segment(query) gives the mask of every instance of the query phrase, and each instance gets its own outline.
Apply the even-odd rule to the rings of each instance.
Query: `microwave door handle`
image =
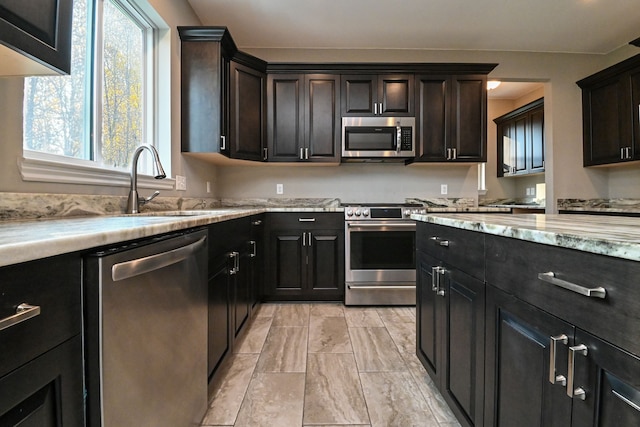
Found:
[[[401,148],[401,138],[402,132],[401,126],[399,120],[396,124],[396,150],[397,154],[400,154]]]

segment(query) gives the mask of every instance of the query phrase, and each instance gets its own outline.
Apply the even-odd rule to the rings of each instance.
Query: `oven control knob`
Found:
[[[353,216],[353,211],[352,209],[348,209],[346,212],[347,216],[349,217]]]
[[[369,215],[369,211],[368,209],[364,209],[362,212],[363,217],[368,217]]]
[[[360,209],[357,209],[355,212],[355,216],[358,217],[362,216],[361,215],[361,213]]]
[[[404,216],[408,218],[408,216],[409,218],[411,214],[411,210],[408,209],[404,211]]]
[[[419,209],[418,214],[425,215],[426,213],[426,209]]]

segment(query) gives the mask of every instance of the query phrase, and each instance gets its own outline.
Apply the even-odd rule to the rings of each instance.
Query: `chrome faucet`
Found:
[[[146,149],[150,151],[153,157],[154,167],[157,173],[154,177],[156,179],[162,179],[166,178],[166,174],[163,168],[156,148],[150,145],[140,145],[135,151],[132,158],[131,180],[126,213],[130,214],[134,214],[138,213],[141,206],[149,202],[161,193],[155,190],[154,194],[146,198],[142,198],[138,196],[137,187],[137,170],[138,160],[142,151]]]

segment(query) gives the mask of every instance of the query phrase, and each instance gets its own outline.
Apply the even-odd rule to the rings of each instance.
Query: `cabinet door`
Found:
[[[497,130],[498,140],[498,144],[501,144],[498,151],[498,176],[512,176],[515,172],[516,155],[515,130],[515,125],[511,120],[498,125]]]
[[[575,374],[573,385],[574,390],[580,388],[585,391],[585,400],[573,397],[573,410],[572,425],[576,427],[580,426],[607,427],[634,426],[640,425],[640,358],[624,351],[577,328],[575,340],[575,346],[584,345],[587,353],[576,351],[574,357]]]
[[[628,110],[630,101],[628,97],[627,83],[622,76],[615,76],[583,90],[583,145],[584,166],[622,162],[625,158],[625,148],[631,146],[631,140]]]
[[[417,255],[417,296],[417,305],[416,309],[417,321],[417,355],[436,385],[441,385],[444,374],[443,347],[444,349],[445,300],[437,294],[435,287],[435,280],[433,268],[442,265],[436,259],[418,250]]]
[[[454,269],[445,273],[447,283],[445,292],[446,310],[446,324],[445,377],[443,396],[449,405],[464,425],[473,426],[483,426],[484,378],[484,341],[485,319],[485,287],[483,282]]]
[[[307,232],[306,247],[308,256],[306,256],[308,284],[307,288],[309,297],[313,300],[317,298],[322,299],[341,300],[344,294],[344,245],[343,230],[315,230]]]
[[[445,76],[416,76],[416,144],[419,155],[416,161],[446,161],[446,142],[449,135],[448,127],[450,122],[448,105],[449,77]]]
[[[558,337],[563,334],[568,337],[568,345],[572,345],[574,329],[571,325],[491,286],[487,286],[486,348],[485,407],[485,426],[518,427],[565,427],[571,424],[571,399],[567,398],[565,387],[560,383],[554,385],[549,381],[550,373],[550,347],[551,337]],[[567,377],[567,364],[568,350],[566,345],[558,343],[555,361],[555,374]]]
[[[210,379],[218,366],[230,349],[231,342],[229,322],[230,316],[229,272],[228,257],[226,254],[217,259],[217,264],[214,268],[210,268],[208,283],[208,374]]]
[[[336,75],[305,75],[304,80],[304,88],[305,100],[304,104],[305,128],[304,134],[305,144],[305,159],[312,161],[340,162],[340,134],[341,130],[339,101],[340,77]]]
[[[43,427],[78,426],[85,426],[82,365],[82,338],[78,335],[73,338],[52,349],[8,374],[0,379],[0,425],[5,426]]]
[[[544,109],[537,109],[530,112],[528,116],[529,130],[529,138],[530,146],[528,149],[528,157],[529,161],[527,170],[531,173],[535,173],[544,171],[545,165],[544,161],[545,157],[544,128]]]
[[[514,174],[523,174],[527,172],[528,164],[528,151],[527,149],[530,145],[528,140],[529,132],[528,118],[526,115],[516,119],[514,122],[514,139],[515,153]]]
[[[231,158],[250,160],[262,160],[264,156],[263,147],[265,140],[265,74],[246,66],[232,61],[230,67],[230,127],[229,154]]]
[[[31,1],[0,0],[0,43],[28,56],[59,73],[70,74],[72,15],[73,0],[53,0]],[[4,67],[0,64],[0,76]]]
[[[451,99],[450,103],[451,113],[451,131],[448,146],[456,150],[455,160],[462,162],[486,162],[486,130],[487,112],[486,75],[468,75],[466,76],[453,76],[451,84]]]
[[[267,111],[268,121],[268,155],[269,161],[296,161],[304,159],[304,100],[304,76],[295,74],[276,74],[268,76],[268,87],[267,91],[268,107]]]
[[[250,297],[251,261],[248,242],[245,242],[236,256],[238,257],[237,263],[238,267],[231,282],[232,290],[232,304],[234,327],[234,336],[237,336],[248,319],[250,311]]]
[[[222,56],[220,42],[201,42],[183,41],[181,45],[181,148],[182,152],[218,153],[222,151],[222,145],[221,138],[227,138],[228,124],[227,92],[225,82],[228,75],[229,62]],[[228,151],[228,143],[224,148]]]
[[[374,115],[374,104],[378,103],[377,94],[377,76],[373,75],[343,75],[341,79],[342,84],[341,97],[341,104],[342,116],[367,116]]]
[[[270,291],[267,296],[272,299],[284,296],[288,296],[298,294],[302,291],[304,278],[303,266],[306,260],[306,254],[303,250],[302,242],[304,230],[298,229],[292,229],[290,230],[272,230],[269,236],[268,269],[270,270],[268,274],[269,282],[268,286]]]
[[[380,75],[378,78],[378,90],[377,88],[379,106],[378,111],[378,115],[389,116],[412,116],[414,105],[413,99],[414,93],[414,77],[411,75]]]
[[[632,91],[631,110],[633,139],[633,159],[640,159],[640,69],[637,69],[631,72],[631,81]]]

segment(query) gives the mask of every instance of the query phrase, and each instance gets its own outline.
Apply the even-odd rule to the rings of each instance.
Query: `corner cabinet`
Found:
[[[250,160],[263,160],[266,137],[265,109],[266,105],[266,63],[252,56],[239,52],[226,27],[177,27],[181,40],[181,107],[182,121],[181,146],[182,152],[207,154],[212,153],[219,153],[231,158]]]
[[[341,106],[342,116],[413,116],[413,108],[414,76],[410,74],[396,74],[375,75],[359,74],[357,75],[342,75],[342,97]]]
[[[583,166],[590,166],[621,163],[640,159],[640,54],[577,82],[582,90],[583,136]]]
[[[0,46],[0,64],[0,75],[23,75],[56,73],[69,74],[70,70],[73,0],[16,1],[0,0]]]
[[[340,112],[339,108],[340,90],[340,76],[331,74],[305,74],[269,73],[268,78],[267,94],[268,104],[267,110],[268,132],[268,160],[276,162],[327,162],[340,163]]]
[[[275,301],[307,301],[311,300],[332,301],[342,301],[344,296],[344,221],[342,213],[315,213],[302,212],[298,213],[267,213],[266,244],[266,280],[265,299]]]
[[[502,177],[540,173],[544,171],[544,154],[545,150],[544,137],[544,99],[541,98],[493,120],[497,126],[497,176]]]
[[[416,128],[416,162],[487,162],[487,143],[486,139],[487,119],[487,95],[486,90],[487,74],[496,64],[491,64],[477,74],[452,74],[423,74],[415,76]]]

